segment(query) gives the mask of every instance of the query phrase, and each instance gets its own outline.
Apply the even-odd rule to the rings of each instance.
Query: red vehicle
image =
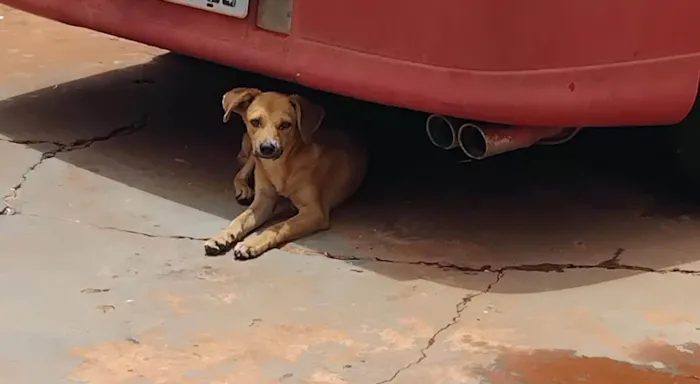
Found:
[[[543,0],[443,0],[430,7],[423,1],[373,0],[76,0],[0,0],[6,4],[38,15],[232,66],[294,81],[307,86],[370,101],[440,114],[427,127],[435,144],[447,148],[459,145],[474,159],[528,145],[555,135],[554,142],[564,140],[577,132],[553,129],[562,127],[672,124],[684,119],[695,102],[700,70],[700,0],[599,0],[577,1]],[[473,123],[460,131],[463,121],[454,118],[518,126],[522,129],[490,130]]]

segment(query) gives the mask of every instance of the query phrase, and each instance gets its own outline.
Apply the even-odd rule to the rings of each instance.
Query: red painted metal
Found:
[[[240,20],[157,0],[0,0],[0,2],[32,13],[221,63],[274,76],[336,93],[397,106],[479,120],[521,125],[556,126],[641,125],[675,123],[686,116],[696,97],[700,67],[700,24],[695,20],[700,13],[700,0],[594,0],[582,1],[540,0],[444,0],[437,2],[394,0],[303,0],[294,2],[291,35],[285,36],[256,27],[257,0],[252,1],[248,18]]]

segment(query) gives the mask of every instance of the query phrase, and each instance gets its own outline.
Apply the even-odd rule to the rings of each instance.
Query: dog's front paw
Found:
[[[260,235],[248,238],[242,242],[238,243],[234,248],[234,257],[239,260],[247,260],[258,257],[268,250],[270,249],[269,242],[264,239],[265,236]]]
[[[234,180],[234,187],[236,195],[235,197],[239,204],[247,206],[251,204],[254,197],[254,190],[244,181]]]
[[[204,245],[205,253],[208,256],[216,256],[226,252],[231,246],[235,241],[234,236],[227,232],[223,232],[206,241]]]

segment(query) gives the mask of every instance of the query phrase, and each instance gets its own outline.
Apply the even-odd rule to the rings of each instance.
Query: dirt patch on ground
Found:
[[[84,360],[70,376],[71,379],[92,383],[121,384],[140,379],[155,383],[166,383],[195,384],[236,382],[250,384],[263,384],[275,382],[261,375],[261,366],[268,362],[282,361],[291,362],[299,360],[302,355],[315,346],[331,344],[352,349],[366,347],[349,338],[344,332],[323,326],[286,324],[274,326],[257,326],[244,331],[225,334],[200,334],[185,345],[176,346],[163,340],[157,331],[144,335],[140,338],[121,341],[108,341],[92,346],[72,348],[72,354]]]
[[[698,344],[675,346],[659,342],[647,342],[633,348],[632,356],[640,365],[604,357],[591,357],[579,355],[573,351],[557,350],[509,351],[501,353],[493,366],[486,370],[482,370],[475,373],[493,384],[548,384],[571,383],[611,384],[628,383],[663,384],[686,384],[697,383],[700,372],[700,349]]]

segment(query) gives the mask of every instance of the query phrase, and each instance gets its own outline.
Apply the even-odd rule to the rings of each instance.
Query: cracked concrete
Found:
[[[17,180],[21,180],[23,172],[38,160],[42,156],[35,151],[24,146],[5,141],[0,141],[0,164],[8,164],[13,163],[17,165],[11,167],[7,166],[0,167],[0,194],[4,195],[9,193],[14,185],[16,185]],[[2,207],[3,213],[7,210],[5,202]]]
[[[77,139],[70,143],[51,142],[38,140],[4,140],[14,144],[29,145],[50,144],[56,147],[48,151],[42,152],[38,160],[29,166],[21,175],[18,182],[10,188],[10,192],[4,196],[5,210],[16,214],[17,210],[11,205],[11,201],[17,199],[19,191],[23,186],[30,174],[45,161],[55,157],[59,154],[87,148],[96,143],[112,139],[118,137],[132,134],[142,129],[146,126],[146,120],[145,118],[140,121],[124,126],[113,129],[103,136],[98,136],[86,139]]]
[[[0,186],[4,200],[0,215],[0,309],[9,315],[0,318],[0,381],[15,383],[317,383],[322,384],[451,383],[531,384],[556,383],[685,383],[700,375],[700,310],[686,304],[689,293],[700,289],[700,236],[697,206],[664,190],[644,143],[659,143],[657,133],[639,130],[639,148],[619,153],[630,138],[604,133],[583,134],[565,147],[538,148],[465,166],[454,153],[433,149],[423,137],[422,114],[372,106],[171,54],[153,48],[40,19],[0,6],[0,51],[9,54],[0,70]],[[234,160],[241,131],[240,123],[221,124],[220,94],[238,84],[311,94],[331,110],[346,112],[350,123],[368,134],[374,161],[366,184],[357,197],[334,214],[332,228],[249,262],[203,257],[202,241],[242,210],[233,199]],[[402,146],[393,145],[398,131],[402,136]],[[597,145],[595,159],[590,158],[590,145]]]
[[[21,295],[0,297],[0,306],[17,316],[4,320],[0,333],[0,357],[14,359],[18,382],[56,382],[57,377],[68,376],[87,382],[125,382],[139,374],[151,382],[187,382],[193,368],[212,380],[236,373],[238,364],[218,373],[213,360],[240,359],[271,370],[264,373],[274,380],[291,371],[302,382],[320,370],[340,372],[351,382],[378,381],[390,375],[395,366],[413,358],[414,348],[428,343],[445,321],[453,316],[454,302],[460,300],[465,291],[426,281],[391,282],[390,278],[372,272],[356,273],[338,261],[274,251],[253,263],[218,262],[212,259],[192,257],[200,252],[201,242],[147,237],[98,229],[77,222],[56,226],[55,221],[20,215],[0,222],[0,229],[7,240],[0,243],[0,253],[7,256],[22,253],[25,257],[3,259],[0,285],[6,292],[12,287],[23,287]],[[43,337],[34,337],[33,347],[49,351],[44,354],[32,354],[33,349],[15,349],[29,328]],[[132,358],[143,353],[146,347],[155,351],[154,359],[159,368],[148,368]],[[198,347],[209,353],[204,360],[180,366],[182,355],[196,352]],[[489,275],[470,276],[476,285],[488,286]],[[42,241],[27,243],[19,240],[43,232]],[[388,311],[393,315],[357,317],[357,313],[383,313]],[[416,316],[414,307],[427,309],[432,313]],[[137,339],[139,344],[130,343],[122,352],[122,340]],[[322,276],[333,281],[320,286],[315,283]],[[115,369],[123,372],[120,379],[109,379]],[[60,259],[42,261],[47,254],[61,255]],[[28,368],[37,365],[48,367],[40,373]],[[256,353],[248,355],[246,349],[258,345]],[[46,297],[62,297],[61,301],[46,302]],[[137,373],[128,374],[127,367],[138,367]],[[87,289],[96,289],[97,293],[82,293]],[[86,254],[94,256],[84,261]]]
[[[548,373],[550,382],[575,382],[578,372],[575,359],[567,359],[566,351],[574,351],[579,356],[603,356],[616,364],[621,378],[629,377],[628,367],[619,362],[632,364],[642,370],[663,366],[670,367],[673,361],[659,357],[652,359],[644,357],[642,351],[649,351],[667,346],[673,350],[684,350],[683,344],[690,348],[698,342],[697,321],[699,313],[685,304],[684,292],[697,284],[697,278],[690,276],[677,276],[672,287],[668,286],[667,276],[654,274],[638,274],[628,271],[605,271],[618,278],[607,283],[566,290],[550,290],[546,293],[512,295],[492,293],[474,300],[461,316],[459,324],[437,341],[427,359],[396,383],[430,382],[439,383],[463,382],[528,383],[545,382],[534,380],[539,375]],[[511,271],[504,274],[498,285],[502,292],[517,292],[529,279],[529,272]],[[548,276],[546,283],[551,288],[568,284],[568,280],[585,280],[588,271],[576,270]],[[541,356],[542,367],[514,367],[508,358],[527,353]],[[698,361],[690,349],[685,354],[691,365],[657,382],[676,382],[692,373]],[[594,370],[602,368],[592,362],[589,367],[593,383],[613,383],[610,373],[596,376]],[[571,303],[562,308],[561,300]],[[631,313],[637,321],[629,323]],[[522,375],[518,382],[512,375]],[[597,297],[592,303],[590,297]]]
[[[458,324],[463,312],[471,301],[482,295],[489,293],[492,287],[499,282],[503,275],[503,272],[497,272],[495,281],[488,285],[486,289],[480,292],[466,295],[459,301],[455,307],[455,313],[450,322],[438,329],[428,340],[425,346],[420,351],[420,356],[414,361],[409,363],[395,372],[391,377],[376,384],[382,384],[395,381],[401,373],[422,362],[428,357],[427,352],[435,343],[437,338],[442,334],[450,330],[450,328]]]

